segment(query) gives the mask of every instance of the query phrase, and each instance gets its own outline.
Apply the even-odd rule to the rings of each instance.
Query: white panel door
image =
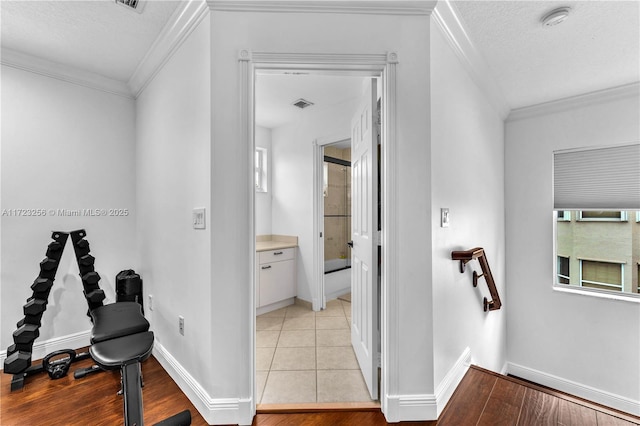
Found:
[[[376,240],[378,219],[378,186],[377,113],[377,105],[376,82],[373,78],[366,87],[359,107],[352,121],[351,155],[352,163],[352,241],[353,239],[351,272],[352,290],[352,322],[351,326],[352,344],[363,375],[372,399],[378,399],[378,350],[379,346],[377,277],[378,273],[378,249]]]

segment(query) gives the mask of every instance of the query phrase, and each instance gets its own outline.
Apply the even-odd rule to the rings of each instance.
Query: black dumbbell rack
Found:
[[[23,389],[25,377],[45,371],[42,365],[31,365],[31,360],[34,342],[39,336],[39,329],[41,325],[41,320],[47,306],[49,294],[54,282],[59,265],[69,233],[55,231],[51,234],[53,241],[48,245],[45,258],[40,264],[40,273],[31,286],[33,292],[23,307],[24,318],[16,324],[17,329],[13,334],[14,343],[7,348],[7,357],[4,362],[4,373],[13,375],[11,386],[11,391]],[[87,233],[83,230],[78,230],[70,233],[84,288],[84,294],[90,310],[102,305],[105,296],[99,285],[100,276],[94,269],[94,258],[90,253],[89,244],[85,237]],[[76,355],[75,361],[88,358],[89,354],[85,352]]]

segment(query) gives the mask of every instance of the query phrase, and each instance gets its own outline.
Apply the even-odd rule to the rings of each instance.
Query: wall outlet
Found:
[[[153,297],[152,295],[148,295],[148,309],[151,311],[153,311]]]
[[[179,333],[184,336],[184,317],[182,316],[180,316],[178,317],[179,321]]]

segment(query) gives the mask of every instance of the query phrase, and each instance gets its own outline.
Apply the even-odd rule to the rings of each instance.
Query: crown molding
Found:
[[[631,97],[636,97],[640,102],[640,82],[635,82],[629,84],[564,98],[552,101],[515,109],[508,116],[507,121],[510,122],[539,116],[549,114],[557,113],[573,109],[590,105],[595,105]]]
[[[434,10],[432,15],[437,27],[442,32],[446,39],[476,85],[480,88],[487,98],[489,102],[498,113],[502,119],[506,119],[509,114],[511,109],[506,100],[500,87],[494,77],[487,63],[468,35],[454,5],[448,0],[440,0]]]
[[[349,14],[372,14],[395,15],[430,15],[438,0],[352,0],[348,1],[340,0],[280,0],[276,1],[270,0],[207,0],[210,9],[220,11],[257,12],[300,13],[326,13]]]
[[[7,48],[2,48],[0,62],[2,65],[30,72],[69,83],[132,99],[133,97],[129,87],[123,82],[108,78],[98,74],[65,65],[33,56]]]
[[[207,4],[204,0],[188,0],[181,3],[163,28],[151,47],[146,54],[132,75],[128,82],[128,86],[136,99],[140,95],[155,76],[202,20],[208,11]]]

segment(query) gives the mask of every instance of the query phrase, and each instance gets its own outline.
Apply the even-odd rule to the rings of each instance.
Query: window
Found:
[[[562,290],[577,290],[594,293],[606,291],[640,299],[640,271],[636,271],[640,262],[640,175],[640,142],[631,144],[592,148],[555,151],[553,157],[553,205],[556,215],[553,225],[555,233],[554,283],[562,286]]]
[[[580,286],[608,290],[622,291],[624,279],[624,265],[620,264],[599,261],[581,260],[580,263],[581,268],[580,275]]]
[[[255,184],[256,192],[267,192],[267,180],[268,182],[267,173],[267,150],[264,148],[256,148],[255,153]]]
[[[588,221],[627,221],[627,211],[597,211],[579,211],[579,220]]]
[[[570,268],[569,257],[557,256],[557,284],[570,284]]]

